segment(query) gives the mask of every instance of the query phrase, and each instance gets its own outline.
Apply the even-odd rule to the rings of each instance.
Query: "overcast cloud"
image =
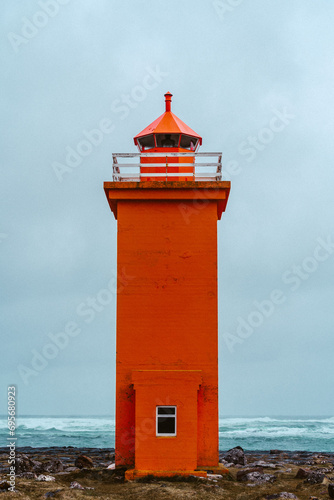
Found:
[[[18,385],[18,411],[22,414],[114,414],[115,299],[88,316],[78,314],[90,298],[96,298],[102,289],[112,289],[116,265],[116,224],[101,186],[112,177],[111,152],[134,152],[133,137],[164,111],[163,93],[173,92],[173,112],[203,137],[202,151],[223,151],[225,178],[231,180],[232,188],[227,210],[219,224],[219,275],[220,403],[221,415],[333,415],[334,353],[333,277],[334,273],[333,120],[334,98],[334,4],[328,0],[233,0],[211,1],[201,0],[165,1],[157,0],[24,0],[2,4],[1,27],[1,219],[0,223],[1,287],[1,414],[6,412],[6,385]],[[32,369],[32,358],[66,328],[67,345],[51,352],[46,367],[40,359],[40,371],[22,377],[22,366]],[[81,143],[89,137],[96,142],[87,153]],[[89,135],[98,128],[101,135]]]

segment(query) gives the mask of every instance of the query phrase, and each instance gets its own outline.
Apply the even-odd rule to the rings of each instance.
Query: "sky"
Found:
[[[1,126],[0,245],[1,303],[0,307],[1,353],[0,413],[6,413],[7,386],[17,386],[17,412],[24,415],[110,415],[114,414],[115,354],[115,295],[112,286],[116,271],[116,223],[105,198],[102,182],[112,180],[112,152],[136,152],[132,138],[164,111],[164,92],[173,92],[173,112],[204,138],[201,151],[223,151],[223,178],[231,181],[231,193],[226,212],[218,224],[219,336],[220,415],[302,415],[334,415],[334,318],[333,295],[334,258],[333,135],[334,83],[334,4],[328,0],[220,0],[169,0],[20,0],[2,5],[1,26]],[[109,286],[112,298],[92,312],[89,323],[79,312]]]

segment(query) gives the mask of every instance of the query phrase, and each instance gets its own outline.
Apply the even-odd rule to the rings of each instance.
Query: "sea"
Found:
[[[239,445],[245,450],[262,451],[273,449],[296,451],[327,452],[334,452],[334,417],[225,417],[219,419],[219,444],[220,450],[224,451]],[[77,417],[65,416],[61,417],[21,416],[16,421],[17,427],[15,435],[17,439],[16,447],[60,447],[71,446],[81,448],[112,448],[115,444],[115,421],[113,417]],[[3,415],[0,419],[0,447],[4,447],[9,441],[9,432],[7,426],[7,417]]]

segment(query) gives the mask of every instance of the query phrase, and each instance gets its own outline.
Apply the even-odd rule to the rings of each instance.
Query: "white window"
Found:
[[[176,436],[176,406],[156,406],[156,436]]]

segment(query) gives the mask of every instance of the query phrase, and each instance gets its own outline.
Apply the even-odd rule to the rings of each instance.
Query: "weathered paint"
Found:
[[[202,138],[171,112],[171,93],[166,93],[166,112],[133,139],[139,148],[151,147],[144,152],[159,153],[159,156],[141,156],[141,182],[107,182],[104,186],[109,205],[118,222],[117,251],[118,280],[117,307],[116,404],[116,466],[125,466],[129,469],[126,478],[131,479],[147,475],[206,475],[205,468],[220,470],[218,459],[218,319],[217,292],[217,223],[226,207],[231,183],[222,181],[200,182],[194,180],[194,156],[184,156],[184,152],[195,151]],[[156,436],[156,406],[177,406],[177,431],[175,436]],[[166,141],[172,139],[154,134],[179,134],[179,141],[171,148]],[[195,139],[193,144],[181,141],[183,134]],[[166,173],[164,180],[153,173]],[[141,138],[153,134],[153,140]],[[170,153],[180,153],[173,157]],[[174,177],[171,173],[181,174]]]
[[[217,282],[217,220],[226,206],[230,185],[226,182],[165,182],[127,183],[104,183],[107,198],[118,222],[118,274],[128,276],[128,282],[120,288],[117,298],[116,422],[116,466],[124,465],[139,471],[190,471],[202,466],[218,467],[218,379]],[[155,413],[157,405],[177,405],[177,437],[155,437]]]
[[[115,217],[117,220],[117,202],[122,199],[143,200],[147,199],[174,200],[178,200],[180,204],[179,208],[185,219],[190,218],[199,211],[209,200],[213,200],[217,201],[217,216],[219,221],[223,212],[225,211],[230,191],[230,181],[197,181],[163,182],[156,181],[154,182],[104,182],[104,188],[108,202]],[[187,205],[182,205],[185,200],[192,202]]]

